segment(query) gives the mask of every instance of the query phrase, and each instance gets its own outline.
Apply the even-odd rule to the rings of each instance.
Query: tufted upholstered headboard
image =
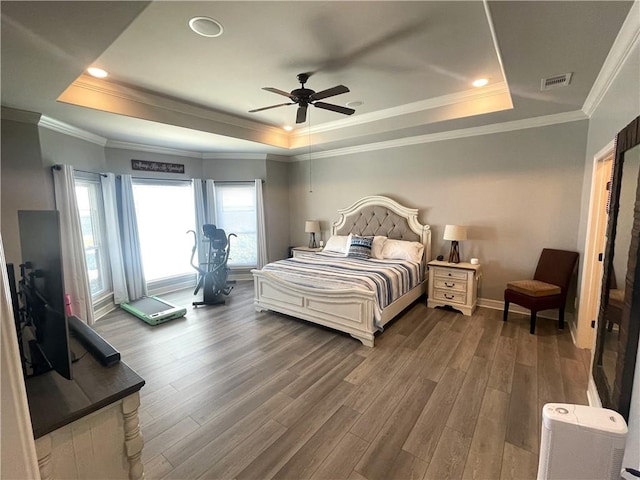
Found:
[[[332,226],[331,235],[346,235],[351,234],[365,236],[381,235],[393,239],[421,242],[425,246],[424,255],[425,263],[431,260],[431,245],[430,226],[420,224],[417,218],[419,210],[406,207],[387,197],[381,196],[368,196],[359,200],[347,208],[338,210],[340,217]]]

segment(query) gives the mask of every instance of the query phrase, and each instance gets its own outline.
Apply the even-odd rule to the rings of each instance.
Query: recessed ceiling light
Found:
[[[345,106],[349,107],[350,108],[355,108],[360,106],[364,104],[364,102],[359,100],[354,100],[356,101],[351,101],[346,103]]]
[[[217,21],[213,19],[208,17],[204,17],[200,16],[189,19],[189,26],[191,30],[198,34],[202,36],[211,38],[220,36],[223,32],[223,26]]]
[[[87,69],[87,73],[88,73],[92,76],[98,78],[104,78],[108,76],[108,72],[100,68],[94,67],[90,67]]]
[[[471,84],[475,87],[481,87],[487,85],[489,82],[490,81],[486,78],[481,78],[476,80]]]
[[[293,127],[288,125],[287,125],[282,128],[287,131],[292,131],[293,129]]]

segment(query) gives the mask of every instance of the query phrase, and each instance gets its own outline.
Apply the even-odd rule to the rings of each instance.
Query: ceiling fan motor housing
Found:
[[[315,93],[315,91],[310,89],[302,88],[298,88],[300,89],[295,89],[291,91],[291,95],[296,98],[295,99],[294,101],[301,101],[303,100],[307,102],[309,101],[311,95]]]

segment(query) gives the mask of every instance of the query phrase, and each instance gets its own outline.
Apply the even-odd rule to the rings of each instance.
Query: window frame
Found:
[[[164,179],[160,178],[156,179],[152,178],[136,177],[132,177],[132,182],[134,203],[136,203],[136,196],[135,194],[136,186],[173,187],[178,186],[185,187],[190,187],[191,193],[191,198],[193,202],[193,215],[192,215],[194,230],[197,228],[195,199],[193,193],[193,185],[191,179]],[[192,273],[187,271],[164,277],[150,279],[145,271],[147,287],[150,291],[159,289],[163,290],[174,284],[188,282],[189,284],[193,283],[197,273],[194,269]],[[136,218],[138,216],[138,208],[136,204]],[[140,232],[140,224],[138,218],[138,229]],[[140,245],[141,250],[144,248]]]
[[[257,204],[256,200],[255,185],[254,181],[223,181],[219,182],[214,182],[216,194],[215,205],[216,220],[219,224],[222,212],[220,205],[219,198],[220,190],[227,188],[240,187],[251,188],[253,196],[253,216],[254,224],[253,224],[256,242],[254,256],[255,260],[253,263],[239,264],[232,262],[234,250],[233,245],[235,239],[231,240],[229,261],[228,262],[228,268],[231,270],[249,270],[257,267],[258,245]],[[223,226],[217,225],[219,228],[223,228],[228,236],[231,233],[239,234]]]
[[[111,276],[111,270],[109,252],[107,243],[106,230],[105,209],[102,190],[102,185],[98,174],[79,172],[74,172],[74,188],[77,198],[77,188],[85,186],[89,188],[89,198],[91,222],[93,233],[93,237],[101,243],[96,247],[90,247],[98,250],[98,267],[102,280],[102,289],[95,292],[91,291],[92,303],[95,303],[113,293],[113,284]],[[83,247],[85,254],[85,261],[87,268],[87,276],[89,276],[89,265],[87,259],[87,248],[84,242],[84,234],[83,236]],[[77,204],[78,213],[80,218],[80,208]]]

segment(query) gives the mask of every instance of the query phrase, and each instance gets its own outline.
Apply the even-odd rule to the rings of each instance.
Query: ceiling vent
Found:
[[[572,77],[572,73],[567,73],[565,74],[557,75],[550,77],[541,79],[541,89],[542,91],[551,89],[555,88],[564,87],[569,85]]]

